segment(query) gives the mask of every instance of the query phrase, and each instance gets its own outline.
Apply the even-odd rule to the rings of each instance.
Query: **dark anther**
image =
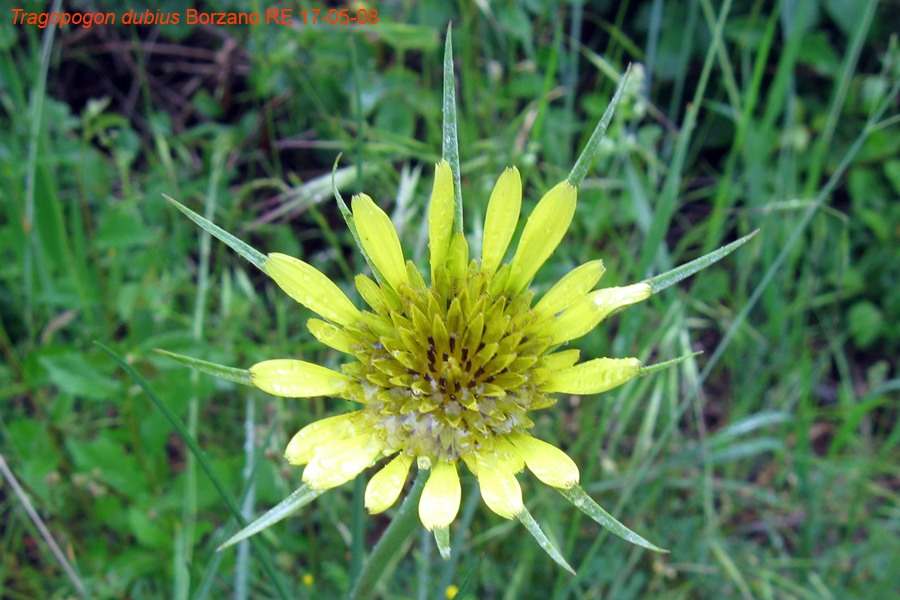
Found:
[[[449,344],[451,352],[455,352],[455,344],[456,340],[455,335],[451,335],[449,339]]]
[[[486,383],[490,383],[494,381],[495,377],[493,375],[488,377],[485,380]]]
[[[471,370],[472,363],[471,360],[466,360],[465,368],[467,372]]]
[[[444,352],[442,357],[444,362],[447,362],[449,357],[447,352]]]
[[[463,347],[461,351],[461,360],[465,362],[468,358],[468,349],[467,347]]]
[[[407,374],[412,375],[416,374],[416,371],[412,369],[407,368]]]
[[[428,336],[428,341],[431,348],[432,349],[436,348],[435,347],[435,343],[434,340],[432,336]]]
[[[427,351],[427,356],[430,364],[434,367],[435,361],[435,356],[432,348]]]
[[[442,390],[446,387],[446,382],[444,376],[440,377],[438,381],[439,385]]]
[[[483,366],[481,367],[479,367],[479,368],[474,375],[476,378],[484,374],[484,370]]]
[[[455,402],[457,399],[455,395],[456,394],[451,394],[450,397],[451,400]]]
[[[459,381],[455,381],[454,384],[455,391],[458,392],[461,390],[461,385]]]
[[[479,343],[478,350],[476,351],[480,351],[485,348],[485,344],[483,341]]]

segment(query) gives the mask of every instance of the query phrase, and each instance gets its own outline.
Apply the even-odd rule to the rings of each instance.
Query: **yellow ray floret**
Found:
[[[485,219],[482,246],[482,271],[495,273],[503,259],[516,228],[521,208],[522,198],[522,186],[520,173],[515,166],[505,170],[498,179],[490,198]]]
[[[548,322],[544,329],[554,345],[564,343],[579,338],[593,330],[597,325],[613,313],[622,308],[648,298],[650,294],[650,287],[645,282],[629,286],[608,288],[592,292],[586,295],[576,296],[556,319]]]
[[[429,213],[428,217],[429,229],[430,262],[432,278],[438,267],[443,266],[446,262],[449,248],[454,216],[454,193],[452,173],[449,163],[443,160],[435,166],[435,178],[429,206]]]
[[[384,211],[376,205],[368,195],[360,194],[352,197],[352,211],[362,246],[378,270],[394,290],[398,290],[401,284],[409,284],[409,279],[400,242],[395,229],[390,219]]]
[[[578,468],[574,461],[561,450],[550,444],[526,434],[511,434],[509,439],[531,472],[542,482],[553,487],[564,489],[569,489],[578,483],[580,477]]]
[[[367,485],[365,493],[365,506],[371,514],[377,514],[386,510],[395,503],[401,493],[409,472],[413,459],[410,455],[401,452],[383,468],[371,478]]]
[[[341,328],[321,320],[312,318],[308,320],[307,327],[317,340],[330,347],[346,354],[352,354],[358,343],[353,337],[348,334]]]
[[[292,437],[285,451],[285,457],[291,464],[300,465],[307,464],[315,453],[317,448],[332,441],[355,436],[355,421],[360,412],[353,412],[330,417],[316,421],[307,425]]]
[[[347,376],[318,365],[304,361],[289,359],[275,359],[258,363],[249,368],[253,385],[274,395],[297,398],[331,395],[339,395],[351,380]]]
[[[381,454],[382,448],[370,433],[330,442],[319,447],[305,469],[302,478],[312,489],[328,489],[341,485],[354,478],[364,469],[371,465]]]
[[[523,512],[524,508],[521,488],[514,474],[509,460],[505,461],[498,457],[485,452],[464,457],[467,466],[475,475],[478,480],[482,498],[487,506],[494,512],[503,518],[510,519],[514,518]]]
[[[595,260],[582,264],[563,276],[541,299],[535,306],[533,310],[539,318],[549,318],[565,310],[595,286],[605,272],[605,268],[602,260]]]
[[[545,194],[527,220],[514,257],[510,265],[510,274],[506,289],[515,292],[522,292],[531,281],[537,271],[555,250],[568,229],[574,215],[577,193],[577,189],[567,181],[562,181]]]
[[[293,257],[278,253],[268,254],[265,264],[265,271],[290,297],[326,319],[342,325],[350,325],[359,320],[360,314],[348,297],[325,275],[307,263]]]
[[[611,287],[595,291],[591,295],[591,299],[598,309],[600,320],[604,319],[617,310],[644,300],[648,298],[652,292],[650,285],[644,282],[622,287]]]
[[[461,486],[455,463],[447,461],[441,461],[434,465],[422,493],[419,504],[419,514],[422,524],[430,531],[439,528],[447,528],[455,518],[459,510],[461,499]]]
[[[581,363],[572,367],[554,372],[543,385],[543,391],[550,393],[593,394],[604,392],[623,384],[640,374],[641,362],[636,358],[615,359],[611,358],[598,358]]]

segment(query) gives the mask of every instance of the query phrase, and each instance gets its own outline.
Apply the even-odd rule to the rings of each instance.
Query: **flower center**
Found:
[[[363,404],[369,425],[391,451],[403,449],[413,456],[453,460],[486,444],[496,436],[525,431],[534,425],[526,415],[527,411],[552,405],[554,401],[538,389],[547,372],[541,368],[541,355],[547,348],[550,340],[538,334],[537,319],[531,308],[532,293],[514,294],[490,290],[494,276],[482,273],[473,260],[465,278],[451,281],[446,269],[438,269],[432,289],[427,287],[410,262],[411,286],[403,286],[398,292],[365,278],[357,278],[357,287],[374,312],[364,312],[362,325],[345,330],[357,341],[355,355],[358,361],[342,366],[356,381],[349,391],[349,398]]]

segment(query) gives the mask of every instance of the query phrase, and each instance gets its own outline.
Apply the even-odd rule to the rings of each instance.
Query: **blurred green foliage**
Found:
[[[587,259],[604,258],[607,285],[642,279],[760,226],[755,242],[689,282],[621,315],[579,344],[585,357],[637,355],[649,362],[703,349],[703,358],[600,397],[566,398],[535,418],[542,436],[563,446],[581,466],[586,489],[627,525],[673,552],[659,557],[605,536],[552,493],[521,478],[535,515],[580,573],[574,579],[556,568],[523,531],[477,508],[453,534],[464,542],[451,563],[438,561],[427,537],[391,568],[383,598],[436,598],[474,572],[466,598],[889,598],[900,569],[897,352],[900,341],[900,143],[896,86],[900,71],[893,4],[851,0],[555,2],[545,0],[446,2],[351,2],[351,10],[378,9],[377,24],[219,27],[179,25],[41,29],[0,20],[0,441],[3,455],[93,598],[280,597],[259,556],[212,552],[230,525],[224,502],[146,395],[91,342],[98,339],[124,356],[187,424],[235,498],[252,487],[253,514],[275,504],[297,486],[301,473],[280,458],[286,442],[303,423],[349,408],[341,400],[282,400],[189,372],[150,351],[156,346],[237,367],[275,356],[303,357],[338,369],[338,357],[313,341],[303,326],[309,315],[218,242],[204,259],[198,230],[160,198],[164,192],[200,211],[215,197],[214,221],[259,249],[300,255],[351,291],[351,275],[364,267],[325,184],[340,151],[344,194],[364,190],[390,211],[417,263],[426,264],[424,217],[433,163],[439,157],[442,35],[452,18],[458,71],[459,133],[468,232],[479,231],[493,179],[510,163],[523,170],[527,212],[542,192],[565,176],[629,62],[637,75],[580,194],[571,234],[538,276],[538,290]],[[261,537],[290,597],[342,597],[350,584],[355,494],[348,484]],[[74,589],[8,484],[0,495],[0,597],[72,598]],[[255,0],[225,0],[204,11],[264,11]],[[365,519],[364,546],[371,547],[389,517]],[[133,9],[184,13],[182,3],[133,5]],[[257,444],[244,450],[249,404]],[[466,477],[463,498],[477,504],[477,487]],[[887,104],[879,125],[866,127],[868,116]],[[119,3],[97,2],[97,9],[122,13]],[[47,43],[49,69],[41,69],[41,48]],[[329,6],[287,3],[294,11]]]

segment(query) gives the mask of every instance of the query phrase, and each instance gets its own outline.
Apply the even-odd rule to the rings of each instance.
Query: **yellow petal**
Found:
[[[522,196],[522,188],[521,177],[516,167],[512,167],[505,170],[498,179],[491,195],[485,218],[482,247],[482,270],[486,272],[495,272],[502,261],[516,228],[521,208]]]
[[[583,296],[595,286],[605,271],[602,260],[594,260],[583,264],[569,272],[554,285],[541,299],[533,309],[539,318],[553,316],[568,308],[578,297]]]
[[[318,365],[304,361],[289,359],[276,359],[258,363],[250,367],[252,385],[274,395],[295,398],[309,397],[339,394],[351,380],[347,376]]]
[[[626,306],[643,300],[650,296],[651,290],[649,285],[645,283],[640,283],[629,286],[607,288],[592,292],[584,296],[578,297],[554,320],[547,323],[541,332],[551,338],[551,344],[559,344],[579,338],[592,330],[601,322],[613,313]]]
[[[357,341],[342,329],[330,323],[317,319],[309,319],[307,323],[308,330],[322,343],[341,352],[349,354],[353,354],[354,348],[358,345]]]
[[[611,358],[598,358],[552,373],[542,387],[542,391],[547,393],[592,394],[603,392],[621,385],[640,374],[641,362],[636,358],[615,359]]]
[[[271,253],[264,264],[266,273],[292,298],[328,320],[344,325],[351,325],[360,319],[360,313],[340,288],[325,275],[307,263],[293,257],[278,253]]]
[[[504,518],[512,519],[522,512],[524,508],[522,497],[521,488],[514,474],[499,463],[496,458],[486,453],[479,455],[470,454],[464,457],[467,466],[476,475],[484,502],[492,511]]]
[[[507,286],[510,291],[521,292],[527,287],[537,271],[554,251],[564,236],[574,216],[577,194],[577,189],[567,181],[563,181],[546,193],[528,218],[511,265],[511,271]]]
[[[580,355],[580,351],[576,349],[570,349],[557,352],[543,356],[540,360],[540,367],[553,371],[573,366],[577,361]]]
[[[312,457],[318,447],[331,441],[355,435],[354,420],[359,413],[355,412],[330,417],[316,421],[305,426],[292,437],[285,451],[285,457],[291,464],[300,465],[306,464]]]
[[[456,517],[460,506],[461,496],[461,487],[455,463],[440,461],[434,466],[424,487],[419,504],[419,514],[422,524],[430,531],[448,527]]]
[[[404,452],[401,452],[383,468],[370,479],[365,492],[365,506],[371,514],[377,514],[386,510],[396,502],[404,486],[413,458]]]
[[[358,274],[355,278],[355,284],[358,291],[362,298],[375,312],[386,313],[399,310],[401,306],[398,296],[387,286],[382,287],[370,278],[362,274]]]
[[[385,212],[374,203],[370,197],[364,194],[359,194],[352,197],[352,210],[360,240],[366,252],[378,270],[389,284],[397,291],[401,284],[409,282],[400,242],[395,229],[390,219]]]
[[[597,290],[590,295],[601,314],[601,321],[617,310],[629,305],[645,300],[650,296],[652,291],[650,285],[646,283],[640,283],[622,287],[614,287]]]
[[[509,439],[534,475],[542,482],[556,488],[568,489],[579,483],[579,471],[577,466],[571,458],[561,450],[550,444],[526,434],[511,434]]]
[[[526,467],[523,458],[508,438],[504,436],[495,438],[493,442],[493,447],[490,451],[492,455],[498,462],[498,466],[514,474],[521,471]]]
[[[555,345],[579,338],[591,331],[601,322],[603,316],[589,296],[582,296],[574,298],[567,309],[547,323],[542,330],[542,334],[550,338],[550,343]]]
[[[381,455],[382,447],[371,434],[366,434],[331,442],[319,447],[305,469],[302,478],[304,482],[314,489],[329,489],[343,484],[353,478],[370,465]]]
[[[466,274],[468,266],[468,243],[463,233],[455,233],[452,238],[447,259],[447,267],[451,277],[458,280],[464,278]]]
[[[432,277],[432,281],[437,268],[445,264],[449,247],[454,218],[454,193],[452,171],[450,165],[446,160],[442,160],[435,168],[435,176],[429,208],[429,230],[430,262]]]

